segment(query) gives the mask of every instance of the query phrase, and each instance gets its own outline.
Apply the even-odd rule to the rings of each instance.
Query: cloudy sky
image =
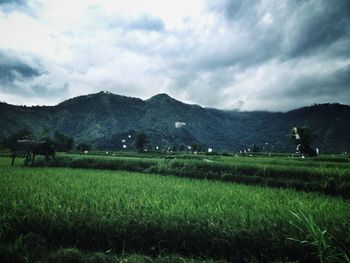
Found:
[[[335,102],[350,104],[350,0],[216,0],[179,0],[173,1],[151,0],[14,0],[0,0],[0,100],[13,104],[40,105],[53,105],[70,97],[103,91],[146,99],[158,93],[166,93],[175,98],[185,102],[223,109],[284,111],[316,103]]]

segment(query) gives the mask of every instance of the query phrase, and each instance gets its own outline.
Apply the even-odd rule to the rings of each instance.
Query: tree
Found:
[[[59,151],[69,151],[73,149],[74,143],[74,139],[62,133],[56,131],[54,134],[54,138],[56,150]]]
[[[249,146],[251,150],[251,152],[256,153],[261,151],[261,148],[256,144],[252,144]]]
[[[89,144],[85,143],[79,143],[77,147],[77,150],[82,152],[87,151],[88,151],[92,148],[91,147]]]
[[[25,140],[34,139],[34,137],[32,131],[26,128],[24,128],[15,133],[13,134],[12,134],[3,140],[2,139],[1,144],[2,148],[6,149],[10,149],[12,150],[15,146],[17,142],[17,140]]]
[[[41,140],[47,140],[49,137],[50,132],[48,128],[45,126],[44,126],[42,130],[41,134],[40,134],[38,139]]]
[[[191,150],[194,152],[202,151],[203,149],[202,145],[198,143],[193,143],[191,147]]]
[[[145,133],[143,132],[141,132],[136,135],[136,147],[139,152],[143,152],[144,150],[145,145],[148,143],[147,137]]]
[[[181,146],[180,144],[179,151],[184,151],[188,148],[186,146],[182,144]]]
[[[312,142],[315,135],[314,135],[309,127],[303,126],[305,127],[294,127],[291,131],[290,136],[291,138],[297,146],[296,150],[302,155],[315,156],[317,155],[317,152],[313,149],[312,149],[310,145]]]

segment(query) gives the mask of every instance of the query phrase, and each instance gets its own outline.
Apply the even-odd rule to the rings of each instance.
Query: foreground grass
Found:
[[[20,235],[14,244],[0,244],[0,259],[4,262],[8,263],[17,262],[57,263],[125,263],[129,262],[134,263],[209,263],[224,263],[228,261],[222,260],[202,259],[185,257],[178,255],[166,255],[150,256],[138,254],[126,254],[116,255],[108,251],[102,252],[88,251],[80,250],[76,248],[59,248],[53,249],[48,247],[43,241],[42,237],[31,233],[24,235]]]
[[[0,235],[2,244],[14,244],[21,236],[34,235],[50,248],[63,247],[75,247],[89,251],[108,251],[112,253],[140,253],[146,255],[173,254],[196,258],[200,257],[241,261],[299,260],[305,262],[322,260],[330,262],[343,262],[350,253],[350,206],[348,201],[288,190],[282,190],[231,184],[214,181],[205,181],[134,173],[83,169],[8,167],[7,163],[0,166],[0,208],[2,212],[0,223]]]

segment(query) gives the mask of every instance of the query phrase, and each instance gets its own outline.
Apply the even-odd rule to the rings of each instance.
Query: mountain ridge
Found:
[[[285,112],[254,111],[248,112],[234,110],[230,111],[203,107],[195,104],[187,104],[177,100],[164,93],[158,94],[146,100],[114,94],[109,92],[100,92],[71,98],[54,106],[18,106],[0,102],[0,137],[2,138],[22,128],[28,128],[39,134],[44,127],[48,128],[51,132],[58,131],[73,137],[78,142],[88,142],[98,149],[122,149],[121,137],[128,133],[146,132],[149,138],[150,150],[157,146],[178,148],[191,144],[199,144],[219,150],[237,151],[257,144],[262,151],[293,151],[295,146],[289,141],[288,135],[291,127],[308,125],[318,135],[314,144],[324,151],[347,151],[350,147],[350,128],[349,124],[350,114],[350,106],[339,104],[318,104]],[[186,122],[182,128],[175,128],[175,122]],[[133,147],[130,141],[128,146]]]
[[[174,101],[187,105],[196,106],[206,109],[211,110],[215,110],[225,112],[258,112],[281,113],[287,113],[307,108],[311,108],[320,106],[321,107],[332,105],[337,105],[341,106],[350,107],[350,105],[338,103],[339,102],[329,103],[315,103],[315,104],[293,109],[286,111],[277,111],[261,110],[245,111],[241,111],[237,109],[223,109],[212,107],[208,107],[202,106],[198,104],[186,103],[176,99],[172,97],[166,93],[159,93],[150,97],[150,98],[144,100],[136,97],[129,96],[117,94],[111,92],[105,91],[99,91],[99,92],[81,95],[76,96],[65,100],[54,105],[18,105],[6,102],[7,101],[0,101],[0,104],[4,104],[12,106],[24,107],[28,108],[39,107],[54,107],[66,104],[66,103],[77,100],[87,98],[94,98],[95,96],[102,95],[112,96],[125,99],[129,99],[146,102],[154,99],[163,98],[167,98]]]

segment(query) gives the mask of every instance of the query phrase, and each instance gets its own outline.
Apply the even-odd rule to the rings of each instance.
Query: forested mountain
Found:
[[[324,104],[307,107],[283,113],[279,112],[250,112],[228,111],[206,108],[196,105],[185,104],[172,98],[165,94],[160,94],[146,100],[121,96],[106,92],[99,93],[76,97],[65,101],[55,106],[37,106],[31,107],[10,105],[5,103],[0,103],[0,136],[3,138],[23,128],[28,128],[39,135],[45,127],[52,133],[57,131],[73,137],[76,142],[88,142],[98,149],[121,149],[125,143],[129,149],[133,144],[136,133],[142,131],[146,133],[149,140],[148,147],[153,149],[157,146],[162,149],[170,147],[180,148],[189,145],[196,144],[222,151],[237,151],[251,147],[255,145],[263,151],[292,151],[296,148],[289,139],[289,132],[293,126],[309,126],[315,134],[314,146],[325,152],[349,151],[350,147],[350,106],[337,104]],[[177,128],[175,122],[183,122],[187,124]]]

